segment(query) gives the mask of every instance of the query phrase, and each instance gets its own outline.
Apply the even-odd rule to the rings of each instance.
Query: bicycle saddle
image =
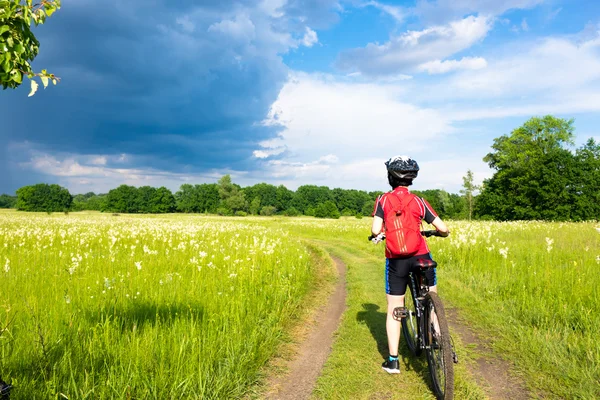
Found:
[[[433,261],[435,260],[428,259],[422,258],[424,259],[418,259],[417,258],[416,263],[419,267],[421,269],[427,270],[428,269],[437,267],[437,262]]]

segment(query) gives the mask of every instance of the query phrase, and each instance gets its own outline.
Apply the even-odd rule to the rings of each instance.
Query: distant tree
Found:
[[[325,203],[319,204],[315,210],[315,217],[320,218],[325,218],[340,219],[340,213],[337,207],[333,201],[326,201]]]
[[[181,186],[179,191],[175,193],[176,205],[177,211],[188,213],[216,213],[219,206],[220,198],[217,184],[201,184],[197,185],[185,184]]]
[[[169,189],[165,187],[161,187],[156,189],[150,201],[151,206],[150,207],[152,213],[173,213],[176,209],[176,204],[175,197]]]
[[[257,215],[258,215],[259,212],[261,207],[261,198],[257,196],[252,200],[252,201],[249,207],[249,210],[250,214]]]
[[[479,190],[479,186],[474,183],[474,177],[473,172],[469,169],[466,174],[463,178],[463,188],[460,192],[464,195],[468,208],[468,217],[470,221],[472,219],[473,205],[473,201],[475,192]]]
[[[479,216],[501,220],[565,220],[570,219],[575,199],[573,198],[575,175],[577,169],[575,157],[566,147],[573,145],[573,120],[567,120],[549,116],[532,118],[510,133],[495,139],[492,147],[493,151],[486,155],[484,159],[495,172],[492,178],[485,180],[475,208],[475,213]]]
[[[6,194],[2,194],[1,196],[0,194],[0,208],[15,208],[16,203],[17,201],[17,197],[15,196],[11,196]]]
[[[25,186],[18,189],[16,193],[17,197],[16,208],[22,211],[53,212],[61,212],[70,210],[73,198],[67,189],[55,184],[42,184],[44,183],[30,186]]]
[[[244,188],[243,191],[245,198],[249,200],[252,199],[252,201],[257,198],[259,199],[260,205],[265,206],[273,206],[277,207],[277,187],[273,185],[265,183],[260,183]]]
[[[286,210],[291,208],[295,194],[294,192],[288,189],[285,186],[281,185],[276,188],[276,197],[274,205],[278,210]]]
[[[144,213],[154,213],[153,200],[157,190],[156,188],[148,186],[143,186],[136,189],[135,207],[135,211],[131,212]]]
[[[32,21],[36,26],[44,23],[47,17],[51,16],[61,5],[60,0],[41,0],[38,4],[34,4],[32,0],[0,0],[0,84],[4,89],[17,87],[21,85],[25,75],[31,80],[31,89],[30,96],[36,92],[38,84],[33,78],[38,76],[44,87],[48,86],[49,81],[56,85],[58,78],[44,70],[40,73],[34,73],[30,64],[38,54],[40,44],[31,30]]]
[[[246,209],[247,205],[244,194],[239,188],[238,186],[232,183],[230,175],[224,175],[218,182],[218,188],[219,196],[221,200],[220,207],[233,213],[237,211],[242,211]]]
[[[302,214],[298,211],[298,210],[293,207],[290,207],[290,208],[284,211],[283,214],[287,216],[293,217],[294,216],[298,216]]]
[[[260,215],[265,216],[270,216],[275,215],[276,211],[277,211],[275,207],[273,206],[263,206],[260,211]]]
[[[139,205],[139,200],[137,190],[135,187],[127,185],[120,185],[118,188],[110,190],[106,196],[102,211],[125,213],[136,213],[140,212]]]
[[[177,210],[181,212],[188,213],[199,212],[199,204],[198,193],[196,189],[193,185],[189,184],[184,184],[180,186],[180,190],[175,193],[176,204]]]
[[[574,203],[574,211],[571,218],[578,221],[582,221],[594,219],[600,219],[600,143],[597,143],[594,139],[590,138],[581,148],[577,149],[575,158],[577,164],[574,175],[572,189],[572,195]]]
[[[105,195],[97,195],[92,192],[87,192],[89,193],[75,195],[73,199],[72,208],[71,206],[72,211],[80,211],[87,210],[102,211],[102,204],[104,200]]]
[[[375,204],[375,200],[369,200],[365,201],[361,209],[361,214],[364,216],[371,216],[372,212],[373,214]]]
[[[304,185],[299,187],[295,194],[291,205],[305,214],[308,208],[314,208],[321,204],[325,203],[326,201],[330,201],[334,202],[334,198],[330,189],[326,186]]]

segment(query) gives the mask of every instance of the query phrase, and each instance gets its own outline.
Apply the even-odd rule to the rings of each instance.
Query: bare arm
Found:
[[[438,232],[440,232],[441,236],[446,237],[449,235],[449,230],[446,224],[438,217],[436,217],[432,222],[431,224],[435,227]]]
[[[377,216],[374,216],[373,218],[372,227],[371,231],[374,236],[375,234],[375,236],[382,232],[383,226],[383,219]]]

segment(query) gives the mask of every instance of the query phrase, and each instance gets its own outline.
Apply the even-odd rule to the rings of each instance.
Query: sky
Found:
[[[242,186],[265,182],[290,188],[311,184],[372,191],[388,189],[384,161],[395,155],[409,155],[422,167],[413,189],[443,189],[457,194],[468,169],[473,171],[478,183],[494,174],[483,160],[497,137],[508,134],[533,116],[551,115],[574,119],[577,146],[592,137],[600,140],[600,2],[593,0],[432,0],[401,1],[343,0],[126,0],[70,0],[42,26],[33,29],[41,44],[33,70],[47,69],[61,78],[60,83],[28,97],[29,85],[0,93],[0,193],[13,193],[21,186],[43,182],[60,184],[74,193],[103,193],[122,184],[164,186],[175,191],[184,183],[213,183],[226,173]]]

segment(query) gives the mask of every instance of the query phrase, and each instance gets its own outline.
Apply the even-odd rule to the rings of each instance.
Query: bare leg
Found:
[[[398,355],[398,350],[400,337],[401,327],[401,323],[393,318],[393,312],[396,307],[404,307],[404,295],[401,296],[387,295],[387,303],[388,305],[387,310],[386,327],[388,342],[388,349],[390,355]]]
[[[439,333],[440,329],[439,328],[439,324],[437,316],[434,312],[432,315],[431,313],[431,322],[432,322],[434,326],[435,332]],[[432,292],[437,293],[437,285],[435,285],[429,287],[429,291]]]

